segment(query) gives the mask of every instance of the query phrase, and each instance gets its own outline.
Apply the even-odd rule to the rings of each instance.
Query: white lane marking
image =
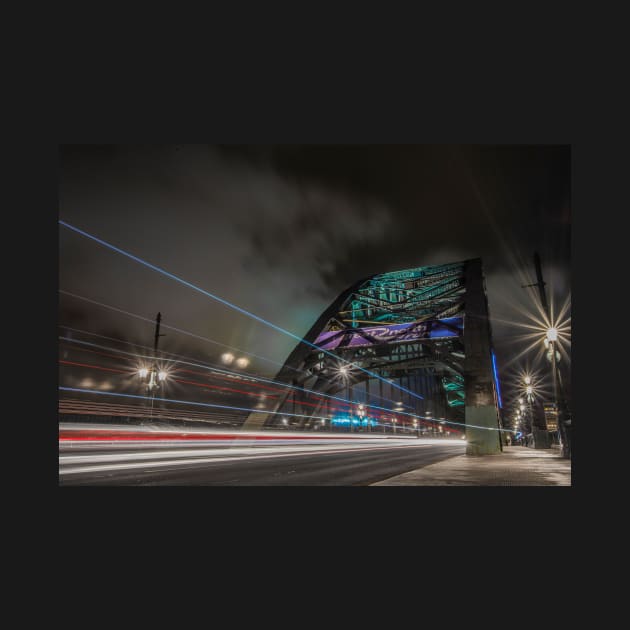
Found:
[[[270,459],[286,457],[293,457],[297,455],[314,455],[363,452],[377,450],[386,450],[394,448],[408,448],[408,445],[371,447],[359,449],[340,449],[311,452],[295,452],[271,454],[247,454],[228,457],[211,457],[200,459],[178,459],[162,461],[151,461],[120,463],[115,463],[60,469],[58,473],[63,475],[116,470],[128,470],[146,467],[157,468],[171,466],[185,466],[192,467],[207,463],[230,462],[257,459]],[[415,448],[426,447],[430,445],[419,445]]]
[[[173,457],[185,457],[196,458],[204,456],[219,455],[218,451],[223,453],[228,457],[236,457],[246,455],[256,455],[261,452],[260,448],[254,447],[249,447],[230,449],[225,453],[225,449],[203,449],[196,447],[199,445],[189,445],[191,449],[179,450],[169,450],[163,449],[150,452],[114,453],[75,455],[59,455],[59,464],[66,464],[131,460],[154,459]],[[303,444],[295,445],[264,446],[264,454],[270,454],[314,452],[337,451],[345,446],[337,444],[320,445],[317,449],[310,448],[305,449]],[[430,446],[422,444],[409,444],[365,445],[353,445],[352,450],[363,451],[378,448],[417,448]]]

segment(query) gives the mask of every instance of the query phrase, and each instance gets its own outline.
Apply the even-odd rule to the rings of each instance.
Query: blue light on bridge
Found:
[[[496,358],[493,350],[492,352],[492,357],[493,371],[498,400],[499,408],[502,408],[502,403],[499,384],[498,375],[497,373]]]
[[[351,424],[356,426],[360,425],[365,426],[376,426],[376,421],[371,418],[366,418],[361,421],[358,417],[348,416],[336,416],[331,419],[331,424],[336,425],[349,425]]]

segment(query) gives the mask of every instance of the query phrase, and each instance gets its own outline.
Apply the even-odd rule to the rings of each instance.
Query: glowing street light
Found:
[[[557,328],[554,327],[550,327],[546,332],[546,339],[550,342],[556,342],[558,338],[558,332]]]
[[[236,360],[236,363],[237,367],[241,368],[245,368],[249,365],[250,361],[245,357],[241,357]]]
[[[159,377],[155,364],[150,368],[142,367],[137,372],[138,376],[146,385],[147,390],[153,395],[153,391],[160,386],[157,381],[158,377],[160,381],[165,379]],[[163,375],[163,372],[158,373]]]
[[[534,417],[532,405],[533,395],[534,389],[532,385],[532,379],[530,375],[526,375],[523,379],[526,386],[525,389],[527,405],[528,405],[528,420],[525,424],[526,431],[532,435],[533,445],[535,445],[536,439],[534,436]],[[520,409],[524,412],[524,406],[522,403],[522,397],[519,399]],[[526,416],[523,412],[523,421],[525,422]],[[526,437],[525,445],[527,446],[528,437]]]
[[[153,351],[153,359],[150,367],[142,366],[138,371],[138,375],[143,383],[146,387],[147,392],[150,396],[150,418],[153,419],[153,413],[154,399],[157,392],[167,377],[167,372],[163,369],[158,370],[158,348],[159,338],[164,335],[160,334],[161,314],[162,313],[158,312],[155,322],[154,342]]]
[[[227,352],[221,355],[221,361],[225,364],[229,365],[233,362],[235,358],[233,354],[229,352]]]

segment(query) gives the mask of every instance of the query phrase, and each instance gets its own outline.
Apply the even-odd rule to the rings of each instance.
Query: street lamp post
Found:
[[[570,457],[570,444],[565,433],[566,428],[563,422],[564,396],[562,402],[562,411],[558,394],[558,380],[559,376],[557,371],[556,344],[558,340],[558,329],[551,323],[550,327],[547,329],[544,341],[549,350],[549,358],[552,367],[553,401],[556,411],[558,438],[560,444],[561,452],[563,457]],[[534,253],[534,262],[536,270],[537,283],[525,286],[538,287],[542,308],[549,322],[553,322],[546,296],[545,287],[545,283],[543,279],[540,258],[538,253]]]
[[[156,391],[167,378],[167,373],[163,370],[159,370],[157,362],[159,337],[166,335],[160,333],[161,313],[158,311],[155,322],[154,344],[153,351],[153,360],[150,368],[142,367],[138,372],[140,379],[145,383],[148,376],[148,382],[146,386],[151,399],[150,410],[150,418],[152,421],[153,413],[154,399]]]
[[[533,441],[533,445],[535,448],[537,441],[534,432],[534,420],[532,403],[533,397],[533,387],[531,384],[531,377],[527,375],[524,379],[525,384],[526,400],[528,405],[529,423]]]
[[[519,412],[519,418],[522,417],[523,426],[525,435],[525,445],[527,446],[529,443],[529,433],[531,433],[531,428],[525,413],[525,407],[524,403],[523,398],[518,398]]]
[[[361,427],[364,418],[366,414],[365,409],[363,404],[359,404],[357,415],[359,416],[359,426]]]
[[[338,369],[339,374],[341,378],[345,385],[345,397],[348,402],[349,429],[349,432],[353,432],[352,421],[352,417],[353,411],[352,404],[350,400],[350,393],[349,370],[349,365],[341,365]]]
[[[402,401],[397,401],[395,406],[393,410],[395,412],[402,412],[403,410],[403,405]],[[395,416],[392,416],[394,427],[394,433],[396,433],[396,429],[397,419]],[[404,420],[405,419],[401,418],[401,432],[404,433]]]
[[[146,391],[150,397],[150,421],[153,417],[153,411],[155,392],[160,386],[160,382],[165,380],[157,375],[165,375],[165,372],[158,372],[156,363],[154,362],[150,368],[143,367],[139,369],[138,374],[142,383],[145,383]]]
[[[570,457],[570,451],[563,421],[563,414],[560,408],[560,403],[558,393],[558,381],[556,349],[556,344],[558,337],[558,330],[554,327],[550,327],[546,333],[546,338],[552,370],[553,397],[553,401],[556,412],[556,418],[559,444],[562,456],[565,457]]]
[[[151,394],[151,384],[153,380],[153,372],[145,367],[141,367],[138,371],[138,376],[140,379],[141,383],[143,383],[145,388],[145,393]],[[151,395],[150,414],[150,419],[152,419],[153,405],[153,398]],[[147,378],[149,378],[149,382],[147,384]]]

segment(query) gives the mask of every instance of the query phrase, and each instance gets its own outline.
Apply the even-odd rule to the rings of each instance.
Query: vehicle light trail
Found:
[[[102,425],[98,427],[66,425],[60,428],[61,434],[73,436],[60,441],[59,476],[70,476],[91,473],[137,472],[144,471],[189,469],[208,465],[301,457],[336,456],[341,454],[376,453],[387,451],[426,449],[436,445],[463,447],[461,440],[418,439],[414,437],[352,436],[321,436],[313,434],[250,431],[246,433],[220,432],[193,432],[189,433],[142,430],[120,427],[114,433],[111,426]]]
[[[189,282],[147,261],[103,240],[59,219],[59,224],[116,252],[167,277],[212,299],[273,329],[332,357],[337,361],[352,367],[394,387],[422,401],[424,397],[393,382],[389,381],[378,374],[344,359],[333,353],[318,346],[287,330],[268,321],[263,318]]]
[[[325,398],[338,401],[345,405],[355,405],[357,401],[351,401],[341,397],[296,386],[266,378],[257,376],[247,375],[247,379],[259,382],[277,385],[283,388],[297,391],[300,393],[308,393],[310,397],[320,401]],[[244,380],[244,376],[240,373],[221,368],[188,361],[173,359],[168,359],[169,364],[181,364],[204,369],[217,373],[224,374]],[[129,356],[139,359],[153,360],[152,355],[145,355],[118,350],[105,346],[81,340],[77,340],[66,337],[59,337],[60,339],[72,343],[116,351]],[[387,408],[372,404],[369,405],[371,410],[378,410],[399,415],[403,415],[418,419],[433,420],[433,419],[417,414],[413,414],[398,410],[393,407]],[[385,397],[375,395],[375,398],[379,398],[394,405],[394,401]],[[460,424],[449,421],[448,421],[449,424]],[[303,402],[301,403],[310,406],[309,403]]]
[[[93,394],[98,395],[137,399],[150,401],[169,402],[169,403],[190,405],[213,408],[253,412],[258,412],[261,410],[249,408],[208,403],[164,398],[160,397],[151,397],[134,394],[127,394],[115,392],[110,392],[88,389],[61,386],[57,389],[64,391]],[[286,416],[321,419],[328,419],[322,416],[311,416],[304,414],[299,414],[284,412],[283,413],[270,411],[266,413]]]
[[[143,355],[135,353],[129,353],[122,350],[115,349],[81,340],[60,336],[59,338],[71,343],[87,345],[115,351],[139,358],[154,359],[153,355]],[[133,317],[153,323],[153,321],[141,316],[65,291],[60,290],[59,292]],[[177,361],[182,363],[229,374],[233,374],[243,378],[242,373],[229,371],[218,367],[185,361]],[[162,328],[167,328],[188,336],[212,343],[219,343],[209,339],[179,328],[161,324]],[[224,347],[235,350],[243,354],[267,361],[282,367],[281,363],[245,351],[237,347],[218,344]],[[130,342],[100,335],[86,331],[82,331],[63,326],[65,328],[86,334],[104,338],[130,345],[137,345]],[[260,381],[277,384],[283,387],[292,387],[301,391],[311,391],[261,377],[254,377]],[[394,404],[393,400],[377,394],[372,394],[376,398]],[[318,396],[323,396],[331,398],[337,397],[321,392],[314,392]],[[305,371],[288,366],[292,370],[300,374]],[[182,356],[172,353],[165,353],[162,350],[162,354],[168,354],[175,357]],[[321,379],[327,383],[334,383],[332,379]],[[176,359],[168,359],[173,363]],[[150,349],[148,346],[138,346]]]
[[[215,427],[224,424],[235,424],[239,425],[242,421],[242,414],[233,414],[201,411],[197,409],[155,408],[151,412],[147,406],[118,404],[110,402],[97,402],[89,400],[62,398],[59,401],[59,414],[78,416],[102,416],[126,418],[145,419],[153,421],[176,420],[181,425],[182,421],[199,423]]]
[[[236,351],[247,356],[253,357],[273,364],[282,367],[283,364],[265,357],[251,353],[239,348],[225,344],[167,324],[162,323],[161,327],[187,336],[232,350]],[[112,306],[60,289],[59,293],[70,296],[77,299],[91,303],[99,306],[128,316],[134,318],[154,324],[154,320],[142,316],[116,307]],[[103,337],[105,336],[99,335],[85,331],[79,331],[84,333]],[[124,343],[131,343],[107,337],[107,338]],[[294,368],[291,368],[300,373],[302,372]],[[63,328],[72,329],[64,326]],[[149,349],[147,346],[141,346]]]
[[[89,389],[60,386],[57,388],[62,391],[93,394],[97,395],[137,399],[151,401],[155,401],[214,408],[253,412],[259,413],[261,409],[256,409],[241,407],[191,401],[173,399],[158,397],[151,397],[134,394],[130,394]],[[492,427],[488,427],[443,420],[437,420],[433,419],[432,423],[449,424],[453,424],[465,427],[470,427],[485,430],[512,433],[512,429],[499,429]],[[303,414],[265,410],[265,413],[282,416],[307,418],[311,419],[328,420],[328,416],[318,416]],[[404,415],[412,417],[417,417],[410,413],[402,412],[396,412],[397,415]],[[391,413],[390,409],[385,411]]]

